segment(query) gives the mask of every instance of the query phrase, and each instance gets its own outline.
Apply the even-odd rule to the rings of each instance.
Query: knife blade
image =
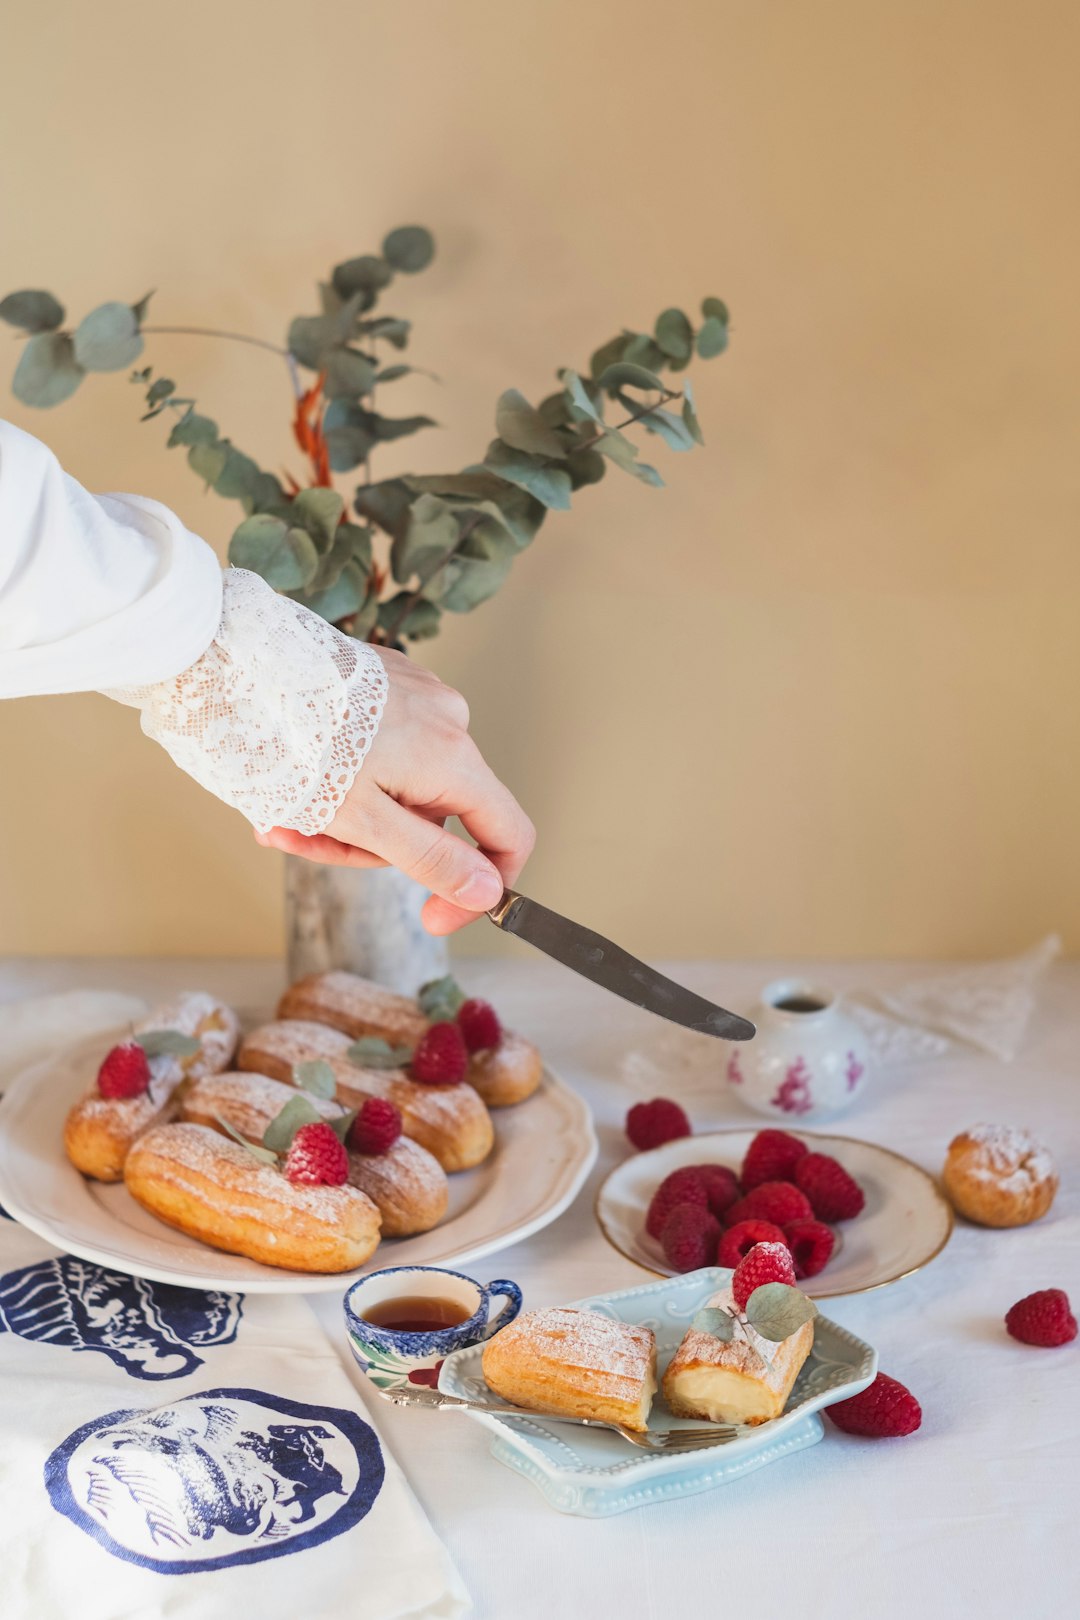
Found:
[[[515,891],[507,889],[498,905],[485,914],[501,930],[525,941],[602,988],[646,1010],[695,1031],[732,1041],[747,1041],[756,1034],[755,1024],[709,1001],[656,971],[607,939]]]

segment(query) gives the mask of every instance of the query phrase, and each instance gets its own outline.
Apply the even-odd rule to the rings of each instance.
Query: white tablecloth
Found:
[[[828,1313],[879,1348],[882,1368],[911,1386],[924,1406],[920,1433],[891,1443],[860,1441],[830,1429],[820,1444],[718,1491],[600,1521],[560,1516],[527,1483],[490,1459],[486,1432],[463,1418],[379,1409],[379,1426],[467,1583],[480,1620],[547,1620],[553,1609],[592,1620],[666,1620],[672,1613],[827,1616],[829,1620],[907,1620],[918,1614],[955,1620],[1055,1620],[1080,1613],[1080,1567],[1074,1523],[1080,1495],[1080,1341],[1059,1351],[1027,1348],[1006,1337],[1001,1319],[1010,1303],[1039,1287],[1063,1286],[1080,1306],[1080,962],[1051,969],[1024,1054],[1010,1067],[971,1054],[884,1075],[838,1129],[886,1144],[936,1172],[952,1134],[979,1119],[1025,1124],[1054,1146],[1064,1182],[1051,1216],[1034,1226],[997,1233],[960,1225],[944,1254],[922,1273],[884,1290],[829,1302]],[[471,1270],[516,1278],[532,1307],[643,1281],[643,1274],[606,1245],[592,1217],[594,1187],[626,1150],[620,1127],[627,1101],[617,1081],[621,1054],[649,1037],[643,1016],[523,951],[520,962],[463,962],[460,975],[473,993],[490,995],[506,1021],[536,1037],[551,1065],[588,1097],[596,1116],[602,1151],[596,1171],[571,1211],[546,1231]],[[93,984],[153,998],[191,983],[214,988],[250,1016],[264,1010],[281,985],[280,969],[270,962],[0,962],[0,998]],[[792,963],[692,965],[670,971],[730,1004],[749,1002],[759,986]],[[814,964],[813,977],[840,986],[882,986],[911,977],[912,965]],[[704,1127],[753,1121],[720,1091]],[[334,1295],[316,1305],[345,1355]]]

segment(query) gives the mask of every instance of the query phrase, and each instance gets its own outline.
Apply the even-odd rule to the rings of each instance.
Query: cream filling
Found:
[[[714,1422],[723,1423],[741,1423],[774,1416],[777,1408],[777,1395],[760,1383],[735,1370],[717,1367],[682,1370],[674,1376],[672,1392],[680,1402]]]

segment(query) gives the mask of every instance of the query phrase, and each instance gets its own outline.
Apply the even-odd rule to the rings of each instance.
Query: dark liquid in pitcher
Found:
[[[794,995],[774,1003],[777,1009],[797,1013],[810,1013],[823,1010],[824,1004],[817,1000],[807,996]]]
[[[396,1332],[435,1332],[464,1323],[472,1313],[452,1300],[419,1296],[403,1296],[373,1305],[363,1313],[363,1318],[374,1325]]]

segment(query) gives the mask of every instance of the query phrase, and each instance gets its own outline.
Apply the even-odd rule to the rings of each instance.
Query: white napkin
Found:
[[[216,1620],[227,1614],[263,1620],[454,1620],[470,1607],[459,1576],[367,1417],[333,1348],[302,1298],[197,1291],[138,1280],[60,1253],[9,1219],[0,1219],[0,1606],[4,1620]],[[16,1009],[0,1005],[0,1051],[17,1025],[27,1045],[33,1004]],[[55,997],[39,1003],[56,1046],[68,1044]],[[101,1002],[101,1025],[116,1027],[116,997]],[[85,998],[79,998],[77,1035],[92,1027]]]

